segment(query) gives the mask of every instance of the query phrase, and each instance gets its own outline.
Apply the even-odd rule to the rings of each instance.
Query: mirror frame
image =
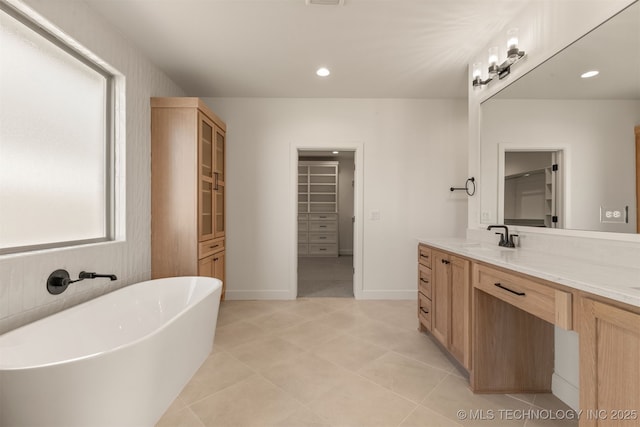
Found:
[[[561,42],[556,48],[549,48],[540,55],[530,55],[530,61],[526,61],[527,56],[511,74],[512,78],[498,83],[482,93],[474,94],[470,87],[469,106],[469,115],[470,119],[469,128],[471,155],[476,154],[475,164],[470,163],[470,172],[473,176],[473,168],[477,169],[479,176],[482,169],[482,140],[481,136],[482,120],[482,104],[521,78],[534,70],[539,66],[569,47],[633,5],[639,4],[640,0],[632,0],[613,11],[605,18],[600,20],[590,28],[586,29],[582,34],[570,36],[571,40],[567,42]],[[540,234],[553,236],[576,237],[604,240],[622,241],[640,243],[640,229],[637,234],[600,231],[578,230],[563,228],[543,228],[524,226],[513,226],[517,230],[533,234]],[[480,196],[470,207],[467,217],[474,222],[468,224],[469,229],[486,230],[486,223],[483,223]],[[472,60],[469,64],[468,71],[469,81],[471,81],[472,73]],[[477,194],[479,196],[486,187],[482,183]],[[565,189],[570,192],[569,183],[565,182]],[[504,215],[503,209],[498,211],[498,216]],[[504,164],[504,154],[498,159]],[[565,210],[565,219],[569,212]],[[505,196],[498,194],[498,198]],[[493,186],[496,190],[498,186]]]

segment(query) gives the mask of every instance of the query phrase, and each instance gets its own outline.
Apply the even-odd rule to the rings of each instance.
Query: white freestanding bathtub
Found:
[[[101,427],[153,426],[207,357],[212,349],[221,291],[221,282],[216,279],[200,277],[180,277],[152,280],[131,285],[38,321],[0,336],[0,427],[66,426]]]

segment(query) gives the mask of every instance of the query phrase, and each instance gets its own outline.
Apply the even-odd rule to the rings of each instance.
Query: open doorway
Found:
[[[331,297],[354,298],[354,238],[355,162],[355,150],[332,150],[298,150],[297,191],[297,255],[297,297],[311,298],[316,297]]]

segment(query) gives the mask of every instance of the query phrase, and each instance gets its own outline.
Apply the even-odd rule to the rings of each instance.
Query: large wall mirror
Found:
[[[640,142],[636,142],[635,128],[640,125],[640,2],[636,2],[481,104],[481,223],[505,223],[525,226],[625,233],[637,233],[640,172],[636,163]],[[583,78],[582,74],[589,71],[600,71],[595,77]]]

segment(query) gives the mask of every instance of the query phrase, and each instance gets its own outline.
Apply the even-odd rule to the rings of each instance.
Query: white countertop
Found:
[[[519,248],[502,248],[496,245],[491,245],[461,238],[435,238],[431,239],[418,239],[418,242],[472,259],[484,262],[580,290],[638,307],[640,307],[640,268],[602,265],[574,258],[551,255],[541,252]]]

